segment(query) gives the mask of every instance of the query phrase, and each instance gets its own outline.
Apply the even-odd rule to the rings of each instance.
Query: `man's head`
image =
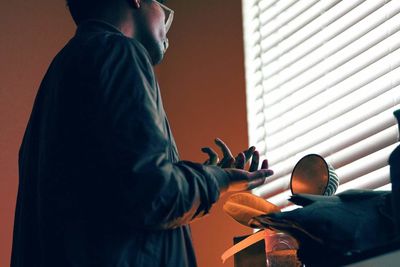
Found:
[[[67,4],[74,20],[77,25],[86,20],[91,19],[97,19],[106,21],[114,25],[122,31],[126,36],[137,39],[146,49],[150,55],[153,65],[160,63],[168,46],[168,40],[166,36],[167,31],[172,21],[173,11],[164,6],[161,1],[151,0],[67,0]]]

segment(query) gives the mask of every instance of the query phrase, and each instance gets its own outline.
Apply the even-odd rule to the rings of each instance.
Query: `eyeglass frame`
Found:
[[[167,33],[171,27],[174,16],[174,11],[165,5],[161,3],[156,0],[152,0],[152,1],[157,3],[164,11],[165,15],[167,15],[166,10],[168,13],[168,17],[165,23],[165,32]]]

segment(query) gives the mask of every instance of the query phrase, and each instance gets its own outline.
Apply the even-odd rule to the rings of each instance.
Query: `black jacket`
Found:
[[[76,34],[54,59],[40,86],[20,150],[19,161],[20,178],[15,220],[11,267],[110,266],[196,266],[188,222],[207,213],[219,196],[220,187],[226,186],[228,177],[226,172],[216,167],[180,161],[162,104],[159,88],[146,49],[135,40],[128,38],[111,25],[98,21],[87,21],[79,26]]]

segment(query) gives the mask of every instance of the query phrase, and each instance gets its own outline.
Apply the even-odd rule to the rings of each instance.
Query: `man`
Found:
[[[152,66],[161,62],[168,45],[166,33],[172,21],[172,11],[162,4],[154,0],[68,0],[68,7],[78,27],[76,34],[54,59],[41,84],[21,147],[19,161],[20,179],[15,220],[12,260],[11,267],[30,266],[56,267],[71,266],[196,266],[188,224],[194,219],[208,213],[212,205],[223,192],[245,190],[261,184],[273,172],[267,169],[257,170],[258,154],[251,149],[234,159],[221,141],[216,141],[224,151],[224,158],[215,166],[218,160],[215,152],[207,148],[203,150],[211,156],[206,165],[179,160],[176,148],[162,104],[158,86]],[[245,162],[252,153],[254,160],[249,172],[234,167],[243,168]]]

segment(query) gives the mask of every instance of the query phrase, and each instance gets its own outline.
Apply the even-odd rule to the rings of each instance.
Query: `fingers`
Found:
[[[254,151],[253,156],[252,154],[252,159],[251,164],[249,168],[249,171],[252,172],[257,171],[259,163],[260,156],[258,151]]]
[[[261,169],[268,169],[269,165],[268,160],[266,159],[264,160],[263,161],[261,165]]]
[[[235,165],[235,159],[233,158],[228,158],[230,159],[225,159],[224,161],[224,159],[219,163],[221,164],[220,167],[223,168],[233,168]]]
[[[251,159],[250,167],[249,168],[249,172],[254,172],[258,170],[259,163],[260,159],[260,155],[254,146],[252,146],[246,150],[240,153],[234,158],[228,146],[220,139],[216,137],[215,143],[221,150],[223,154],[223,158],[219,162],[218,155],[214,150],[209,147],[202,148],[203,152],[209,154],[209,159],[203,164],[210,165],[216,165],[222,168],[231,168],[244,169],[247,162]],[[264,160],[262,163],[261,169],[268,169],[268,161]]]
[[[258,178],[260,179],[253,180],[248,183],[248,187],[247,190],[251,190],[260,186],[263,185],[266,179],[265,177],[261,178]]]
[[[246,157],[244,153],[239,153],[237,157],[236,156],[235,168],[242,169],[244,169],[245,163],[246,163],[245,158]]]
[[[244,151],[243,152],[245,156],[245,163],[247,163],[250,159],[255,151],[256,148],[253,146],[250,147],[250,148]]]
[[[235,167],[239,169],[244,169],[245,167],[245,166],[252,156],[255,150],[255,148],[256,147],[252,146],[251,147],[238,154],[238,155],[236,158],[236,160]]]
[[[228,147],[221,139],[217,138],[215,140],[215,144],[220,148],[223,153],[223,157],[220,163],[218,164],[223,168],[228,168],[233,166],[235,161],[235,159],[232,154],[229,148]]]
[[[223,153],[224,157],[229,157],[233,158],[233,156],[229,148],[228,147],[221,139],[217,138],[215,140],[216,145],[219,146]]]
[[[218,156],[218,155],[212,148],[208,147],[205,147],[201,149],[201,151],[209,155],[209,159],[204,162],[204,164],[209,165],[217,165],[218,161],[219,161]]]

